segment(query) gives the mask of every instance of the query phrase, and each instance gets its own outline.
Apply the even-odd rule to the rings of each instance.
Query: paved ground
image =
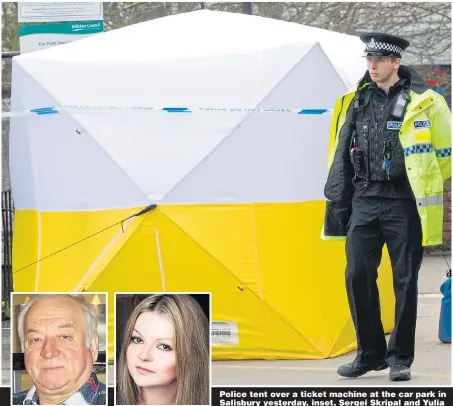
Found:
[[[388,385],[392,384],[388,379],[388,371],[374,372],[353,380],[342,378],[336,374],[338,366],[354,359],[356,353],[351,353],[332,359],[321,360],[293,361],[217,361],[213,362],[212,377],[214,385],[333,385]],[[419,313],[417,331],[416,359],[412,369],[412,385],[451,385],[451,358],[450,345],[441,343],[437,337],[440,303],[440,298],[421,296],[419,303]]]
[[[214,361],[212,368],[212,385],[346,385],[392,385],[388,378],[388,371],[374,372],[353,380],[344,379],[338,376],[336,372],[338,366],[353,359],[356,354],[350,353],[334,359],[306,361]],[[419,282],[420,299],[417,326],[417,340],[415,361],[412,370],[413,378],[410,385],[451,385],[451,346],[440,342],[437,337],[440,309],[441,296],[439,292],[439,286],[444,279],[446,268],[445,260],[441,257],[426,257],[421,270]],[[2,356],[3,364],[2,376],[4,385],[8,385],[10,381],[9,360],[9,328],[3,328]],[[113,367],[109,367],[109,384],[113,384]]]
[[[388,378],[388,371],[374,372],[353,380],[342,378],[336,374],[338,366],[354,359],[356,353],[350,353],[333,359],[297,361],[214,361],[212,369],[212,385],[315,385],[346,385],[401,385],[401,383],[391,383]],[[445,276],[446,268],[445,260],[441,257],[425,257],[419,277],[419,305],[416,336],[416,350],[415,361],[412,368],[412,378],[411,385],[451,385],[451,346],[440,342],[437,338],[441,299],[439,287]]]

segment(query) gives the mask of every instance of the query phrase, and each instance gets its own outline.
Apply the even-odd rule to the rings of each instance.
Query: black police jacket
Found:
[[[352,200],[355,190],[353,182],[354,172],[350,157],[351,141],[354,132],[356,132],[363,123],[370,123],[372,119],[370,109],[366,109],[359,117],[358,111],[354,111],[354,100],[348,107],[345,123],[338,134],[338,145],[336,149],[334,159],[330,169],[324,191],[325,196],[328,200],[326,209],[324,227],[324,234],[330,236],[345,236],[352,211]],[[413,70],[405,66],[401,66],[398,72],[399,77],[406,79],[407,84],[410,84],[411,90],[417,93],[422,93],[429,88],[428,84]],[[374,178],[382,166],[382,160],[374,159],[371,163],[370,174],[374,172]],[[372,83],[368,70],[357,85],[358,90]],[[370,145],[369,148],[378,148],[378,151],[373,150],[370,155],[374,157],[382,154],[382,146],[376,143],[376,145]],[[399,168],[402,168],[402,163],[404,159],[400,150],[400,156],[396,156],[399,162]],[[392,148],[396,148],[397,137],[392,137]]]

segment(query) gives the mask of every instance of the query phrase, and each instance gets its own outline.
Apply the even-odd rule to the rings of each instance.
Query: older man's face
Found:
[[[33,305],[26,316],[24,327],[25,366],[28,373],[39,390],[47,393],[74,392],[78,390],[90,376],[92,369],[93,359],[97,357],[97,349],[93,347],[93,351],[86,345],[86,325],[83,312],[79,303],[67,296],[48,298]]]

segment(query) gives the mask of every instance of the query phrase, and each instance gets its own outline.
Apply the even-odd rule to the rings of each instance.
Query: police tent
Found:
[[[13,246],[14,286],[15,291],[109,291],[109,303],[113,304],[113,292],[212,292],[213,359],[318,359],[336,356],[356,348],[354,328],[351,321],[344,284],[345,257],[343,241],[327,242],[320,240],[325,206],[323,190],[327,174],[327,155],[331,116],[336,99],[354,85],[366,69],[360,38],[262,17],[203,10],[149,21],[13,58],[12,108],[10,154],[13,195],[16,209]],[[383,258],[379,279],[383,323],[386,331],[392,329],[394,300],[388,257]],[[109,349],[113,357],[113,305],[109,305]]]

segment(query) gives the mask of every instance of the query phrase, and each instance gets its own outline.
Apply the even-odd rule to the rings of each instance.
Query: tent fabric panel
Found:
[[[253,108],[271,91],[306,54],[311,48],[305,45],[280,48],[266,52],[235,55],[227,57],[182,61],[178,64],[173,63],[136,65],[128,63],[118,64],[114,68],[104,69],[91,63],[72,63],[60,61],[26,60],[21,61],[23,68],[54,97],[56,104],[72,105],[157,106],[175,106]],[[121,170],[147,197],[149,201],[160,201],[190,173],[226,138],[239,127],[248,113],[240,112],[199,112],[188,114],[175,114],[164,112],[120,110],[114,111],[68,112],[83,130],[81,136],[76,133],[77,128],[70,128],[64,132],[59,128],[59,139],[63,138],[61,133],[71,135],[76,140],[91,136]],[[118,176],[101,159],[98,164],[102,171],[111,170],[110,179]],[[39,123],[48,124],[50,118],[46,114]],[[168,92],[169,88],[177,88],[179,92]],[[131,192],[127,191],[120,196],[130,196]],[[71,81],[67,83],[66,76],[71,76]],[[110,196],[105,197],[106,202],[112,200]],[[117,190],[123,190],[121,182]],[[280,62],[276,68],[275,59]],[[204,202],[202,195],[198,202]],[[111,83],[117,84],[113,90]],[[90,202],[85,202],[91,209]],[[54,116],[64,116],[60,113]],[[53,127],[57,128],[54,120]]]
[[[19,209],[36,209],[46,211],[67,211],[130,207],[146,205],[147,201],[143,193],[124,172],[91,137],[83,127],[66,111],[57,114],[29,115],[21,117],[13,117],[10,138],[10,159],[12,187],[15,206]],[[57,103],[42,86],[16,63],[13,65],[15,77],[19,82],[13,82],[13,103],[20,109],[27,109],[45,106],[52,106]]]
[[[127,229],[123,239],[115,242],[84,287],[87,291],[163,291],[162,275],[166,291],[188,292],[205,291],[213,292],[213,320],[237,322],[239,329],[239,344],[215,346],[213,352],[214,359],[248,359],[256,357],[267,359],[318,359],[345,353],[355,345],[355,337],[348,313],[344,287],[344,243],[326,243],[315,239],[319,235],[318,224],[323,212],[323,202],[290,204],[257,204],[226,208],[188,206],[184,207],[161,206],[135,223],[135,228]],[[99,256],[120,230],[118,226],[41,262],[38,291],[70,291],[75,289]],[[122,212],[108,211],[104,212],[42,213],[41,256],[45,256],[58,249],[107,226],[137,209]],[[386,256],[381,267],[379,281],[384,324],[387,332],[392,328],[393,300],[388,260]],[[36,254],[38,236],[30,237],[30,233],[21,232],[14,255],[24,263]],[[15,227],[19,230],[37,229],[37,212],[18,211]],[[236,259],[230,259],[238,242],[235,233],[251,241],[250,229],[254,232],[253,248],[259,255],[252,258],[251,249],[240,251]],[[21,291],[31,289],[35,268],[18,272],[14,289]],[[209,241],[211,221],[219,236],[225,235],[224,239]],[[109,347],[112,352],[113,337]],[[198,222],[200,230],[194,229]]]
[[[128,59],[134,63],[142,61],[159,61],[163,60],[174,61],[238,53],[246,53],[271,49],[278,46],[316,40],[320,42],[342,75],[344,81],[348,87],[353,85],[366,68],[364,58],[358,58],[363,52],[363,44],[358,37],[309,26],[257,16],[251,16],[238,13],[216,12],[207,10],[178,14],[141,23],[114,30],[77,41],[44,50],[35,55],[31,53],[21,56],[22,60],[34,59],[69,60],[67,61],[118,62],[124,59],[117,51],[122,48],[128,48]],[[159,41],[149,41],[149,38],[159,38]],[[97,52],[101,47],[104,52]],[[173,35],[165,35],[171,31]]]
[[[345,286],[345,270],[344,243],[326,242],[319,239],[319,226],[322,222],[325,202],[311,202],[309,203],[270,205],[262,204],[255,205],[259,253],[259,260],[261,267],[264,296],[267,304],[286,316],[289,322],[305,337],[309,337],[312,343],[320,349],[325,357],[330,357],[333,350],[338,355],[347,351],[348,346],[355,343],[356,337],[352,324],[348,323],[350,316]],[[394,302],[392,274],[389,258],[387,254],[382,260],[379,272],[379,285],[381,300],[382,318],[387,332],[393,328]],[[284,279],[281,271],[276,273],[275,269],[284,270]]]
[[[82,123],[92,137],[140,189],[148,202],[162,202],[170,191],[227,137],[237,123],[238,117],[231,114],[227,116],[213,115],[203,116],[203,112],[189,115],[160,112],[120,112],[116,115],[111,114],[89,115],[77,114],[78,120]]]
[[[332,115],[298,115],[281,112],[279,113],[251,113],[235,131],[209,156],[202,162],[167,196],[165,203],[227,203],[278,202],[298,202],[324,199],[323,187],[327,175],[324,163]],[[345,86],[323,51],[319,46],[315,46],[305,56],[271,92],[260,102],[259,107],[263,109],[270,109],[279,106],[310,106],[321,109],[333,106],[338,95],[346,91]]]
[[[266,300],[270,306],[278,308],[280,313],[287,314],[295,328],[302,334],[311,337],[314,342],[325,351],[333,345],[333,341],[340,333],[346,319],[350,317],[344,282],[344,245],[329,246],[319,239],[318,224],[322,224],[323,212],[323,202],[312,202],[308,203],[300,203],[272,205],[256,204],[256,218],[259,241],[259,255],[262,266],[263,284]],[[281,278],[281,272],[276,273],[274,269],[285,269],[285,278]]]
[[[237,279],[238,283],[245,285],[259,296],[261,291],[257,253],[256,238],[254,227],[253,210],[252,205],[165,205],[160,208],[162,213],[209,254],[225,268],[225,272],[230,272]]]
[[[103,252],[120,232],[120,241],[116,241],[116,249],[127,240],[128,234],[122,234],[121,225],[119,224],[43,261],[41,265],[39,285],[39,291],[65,291],[82,290],[84,278],[103,254]],[[114,210],[90,212],[74,212],[70,213],[58,212],[48,212],[42,213],[42,257],[52,254],[62,247],[66,247],[118,222],[132,214],[138,210]],[[64,274],[64,278],[55,277],[57,270]],[[113,252],[109,250],[110,255]]]
[[[21,67],[45,89],[58,104],[82,106],[127,106],[178,107],[233,107],[252,108],[265,97],[311,49],[316,44],[315,40],[304,44],[282,45],[275,49],[230,55],[208,56],[199,59],[193,58],[177,61],[146,61],[134,62],[127,58],[117,62],[112,66],[112,62],[98,63],[91,61],[71,61],[35,58],[27,59],[16,58]],[[96,52],[103,53],[103,47]],[[279,59],[279,64],[275,64],[275,59]],[[66,80],[69,75],[71,81]],[[120,113],[114,110],[115,115]]]
[[[249,290],[239,291],[237,278],[225,269],[223,265],[198,244],[186,233],[164,214],[158,210],[151,213],[117,255],[111,261],[89,290],[94,291],[98,290],[111,292],[160,292],[164,291],[171,292],[212,292],[213,320],[234,321],[238,324],[240,333],[240,348],[264,346],[264,327],[260,309],[262,304],[258,297]],[[110,337],[109,354],[113,355],[113,328],[110,324]],[[109,320],[113,320],[113,310],[110,310]],[[160,247],[159,256],[155,247]],[[162,272],[164,276],[164,287],[162,283]]]
[[[259,342],[263,345],[265,332],[261,312],[262,302],[255,292],[245,287],[234,273],[232,273],[229,269],[174,222],[165,215],[156,218],[156,226],[159,231],[162,259],[167,291],[172,292],[212,292],[212,320],[233,321],[237,322],[239,329],[239,345],[244,348],[250,347]]]
[[[158,246],[156,243],[154,222],[147,216],[139,224],[124,244],[114,254],[109,256],[109,263],[103,263],[104,267],[99,266],[99,271],[92,279],[92,283],[86,287],[87,291],[107,291],[109,299],[108,322],[108,334],[109,338],[108,349],[109,360],[114,360],[114,343],[116,335],[114,328],[114,319],[115,309],[114,292],[163,292],[162,278],[160,271]],[[152,216],[156,216],[157,212],[152,212]]]
[[[36,185],[38,197],[38,209],[47,212],[109,209],[133,207],[148,205],[146,196],[112,159],[91,138],[66,112],[53,115],[45,116],[31,116],[28,120],[29,126],[33,128],[34,133],[29,135],[30,144],[33,155]]]
[[[31,116],[17,117],[12,116],[10,120],[9,153],[10,175],[14,202],[16,210],[27,209],[37,209],[39,202],[39,195],[38,176],[35,161],[35,153],[33,141],[37,134],[34,130]],[[11,111],[20,111],[33,108],[36,104],[44,103],[47,107],[53,103],[53,99],[41,86],[37,85],[35,81],[20,65],[14,57],[12,64]]]
[[[281,315],[268,305],[266,298],[261,296],[238,278],[237,272],[232,271],[211,254],[213,253],[203,246],[175,222],[163,217],[159,230],[162,252],[162,258],[167,291],[181,292],[210,291],[212,295],[213,320],[232,321],[238,324],[239,344],[233,347],[239,352],[255,350],[260,347],[271,353],[273,348],[296,351],[302,356],[319,356],[320,352],[306,338],[302,336],[285,320],[286,315]],[[213,357],[216,358],[216,352],[220,353],[224,350],[231,351],[231,345],[213,346]],[[221,234],[226,228],[216,230]],[[209,207],[205,215],[210,216]],[[260,283],[258,279],[252,286]],[[275,341],[275,348],[272,342],[272,337]]]
[[[101,233],[60,252],[55,253],[116,223],[137,212],[137,208],[133,209],[89,212],[51,212],[17,211],[14,227],[13,257],[14,271],[24,267],[40,259],[38,287],[38,291],[73,291],[80,283],[86,274],[115,236],[120,232],[122,239],[117,241],[111,252],[120,247],[127,239],[129,234],[133,229],[134,223],[123,235],[119,224]],[[30,288],[30,275],[35,279],[37,264],[29,268],[35,270],[19,271],[15,277],[15,282],[20,290]],[[53,255],[48,258],[44,259],[48,255]],[[33,292],[35,287],[33,282]]]
[[[14,214],[13,241],[12,240],[13,254],[12,268],[13,276],[13,287],[14,291],[25,292],[31,292],[35,291],[37,264],[26,267],[28,265],[32,264],[37,261],[39,246],[39,213],[34,210],[23,210],[17,209]]]
[[[162,279],[159,267],[159,257],[158,246],[156,240],[154,222],[150,217],[146,217],[135,229],[127,239],[127,241],[109,259],[109,260],[87,288],[94,292],[96,289],[105,290],[111,292],[144,292],[163,291]],[[158,216],[158,212],[153,212],[152,217]]]

